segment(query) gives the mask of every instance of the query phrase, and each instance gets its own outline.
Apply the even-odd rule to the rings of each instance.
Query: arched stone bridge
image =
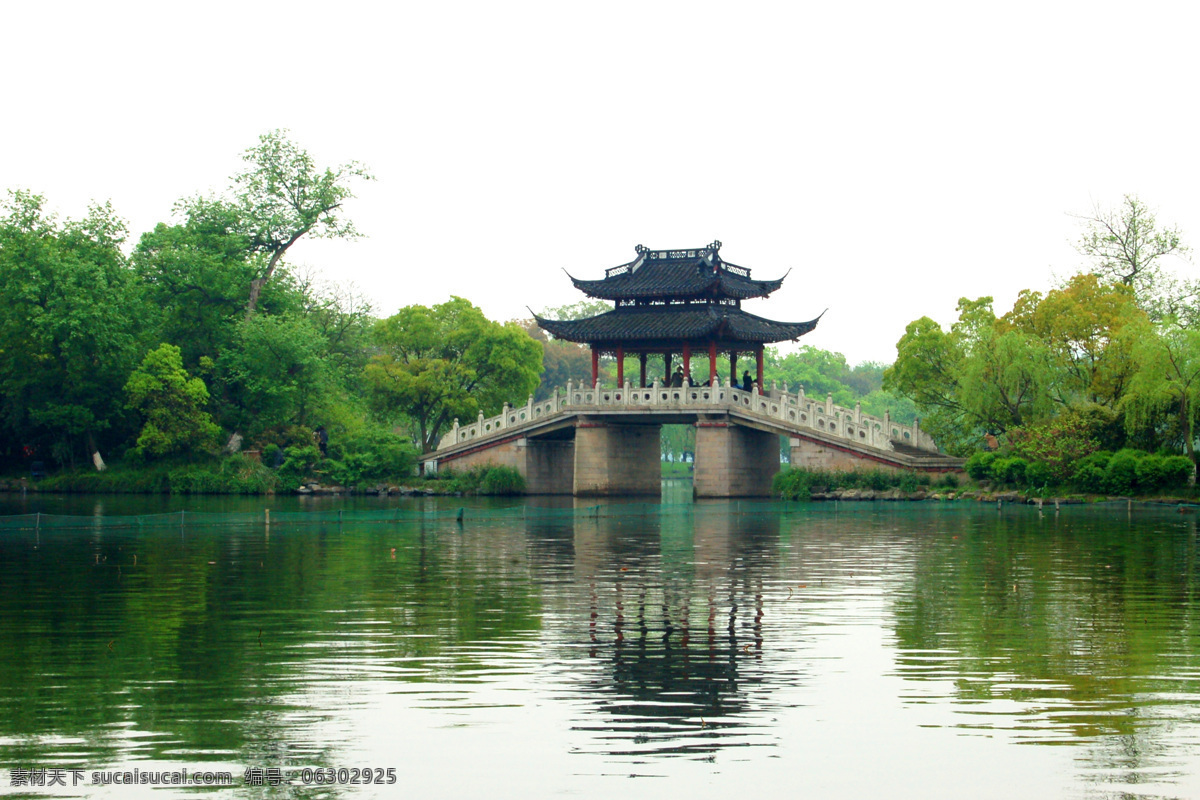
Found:
[[[792,465],[829,469],[880,468],[943,472],[960,470],[963,461],[939,454],[931,437],[916,424],[906,425],[833,404],[831,395],[821,401],[783,387],[762,394],[729,386],[695,387],[602,388],[568,384],[565,393],[560,391],[546,401],[505,408],[502,414],[463,426],[458,423],[443,437],[437,450],[421,458],[428,473],[449,467],[458,470],[488,463],[512,466],[523,474],[530,494],[619,495],[660,493],[660,425],[693,424],[696,428],[694,486],[697,497],[769,496],[772,479],[780,469],[779,434],[790,437]]]

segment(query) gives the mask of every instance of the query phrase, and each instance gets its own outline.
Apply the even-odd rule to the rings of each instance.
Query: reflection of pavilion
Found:
[[[694,513],[678,516],[651,514],[573,519],[574,583],[589,590],[586,598],[578,598],[567,614],[577,620],[587,617],[584,645],[598,669],[583,671],[578,679],[595,698],[595,711],[576,728],[606,734],[600,738],[608,752],[702,753],[749,742],[736,739],[750,737],[766,702],[759,696],[763,691],[764,607],[762,585],[780,529],[777,515],[737,515],[722,506],[708,513],[699,505]]]

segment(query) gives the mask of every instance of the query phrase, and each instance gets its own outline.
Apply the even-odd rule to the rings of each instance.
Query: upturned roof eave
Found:
[[[620,345],[638,346],[642,343],[672,341],[707,341],[711,339],[762,344],[798,339],[815,329],[820,317],[806,322],[782,322],[751,314],[741,310],[706,306],[703,310],[690,308],[647,311],[632,309],[618,309],[581,320],[547,320],[534,315],[539,326],[557,338],[584,344],[610,347]],[[710,317],[708,325],[697,318],[690,330],[680,331],[677,326],[666,325],[670,316],[676,313]],[[625,330],[594,330],[597,320],[628,321]]]
[[[765,298],[782,287],[783,278],[766,281],[756,280],[722,270],[707,276],[706,280],[688,286],[678,285],[644,289],[628,286],[630,281],[628,272],[616,277],[591,280],[578,278],[566,272],[575,288],[590,297],[609,300],[638,299],[686,298],[706,296],[718,296],[733,299],[750,299]]]

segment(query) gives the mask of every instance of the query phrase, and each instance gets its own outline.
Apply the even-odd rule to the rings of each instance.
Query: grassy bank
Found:
[[[0,482],[0,488],[14,489],[22,485],[34,492],[96,494],[126,493],[133,494],[194,494],[263,495],[309,491],[307,487],[318,486],[349,492],[412,491],[443,495],[519,495],[525,492],[525,480],[514,468],[495,466],[485,466],[459,473],[449,471],[427,479],[409,475],[339,482],[345,476],[332,461],[306,455],[288,459],[273,469],[252,458],[236,455],[201,463],[138,465],[115,464],[102,472],[91,470],[66,471],[34,480],[11,479]]]
[[[233,494],[262,495],[296,490],[300,485],[300,477],[283,475],[246,456],[233,456],[204,463],[132,466],[117,464],[104,471],[66,471],[29,482],[29,489],[41,492],[84,493],[199,494]]]

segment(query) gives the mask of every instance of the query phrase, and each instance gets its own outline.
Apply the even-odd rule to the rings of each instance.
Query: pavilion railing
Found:
[[[881,450],[893,450],[893,440],[934,454],[938,451],[933,439],[919,427],[919,420],[908,426],[891,420],[889,413],[879,417],[863,413],[859,404],[852,409],[834,404],[830,394],[823,400],[806,396],[802,385],[796,393],[789,392],[786,384],[761,394],[755,386],[750,392],[733,386],[721,386],[719,378],[715,386],[670,387],[657,384],[643,388],[632,387],[628,382],[622,387],[605,387],[568,383],[565,391],[558,390],[548,399],[536,403],[531,396],[525,406],[511,407],[506,403],[501,414],[488,418],[481,413],[475,422],[464,426],[456,419],[452,428],[441,440],[437,450],[444,450],[476,440],[487,440],[560,416],[585,410],[623,407],[676,408],[698,411],[700,405],[716,409],[737,409],[742,413],[783,422],[785,428],[809,429]]]

